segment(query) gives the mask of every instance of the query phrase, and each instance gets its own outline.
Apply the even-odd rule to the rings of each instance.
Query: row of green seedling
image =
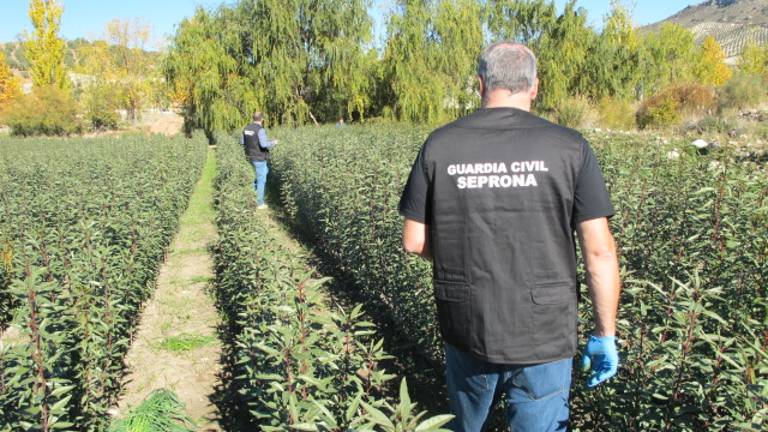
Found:
[[[118,401],[125,357],[143,302],[152,294],[159,268],[204,161],[207,147],[203,138],[138,137],[58,140],[11,140],[0,142],[0,241],[4,256],[1,294],[7,327],[0,341],[0,432],[63,430],[104,431],[109,424],[108,410]]]
[[[306,253],[285,244],[265,215],[256,209],[252,169],[245,160],[242,148],[232,138],[220,136],[218,142],[219,173],[216,182],[217,225],[220,241],[212,248],[216,271],[215,290],[218,306],[225,316],[228,345],[226,349],[232,381],[229,385],[242,407],[245,427],[271,431],[308,430],[336,431],[357,430],[401,431],[410,430],[438,430],[451,416],[425,417],[409,399],[405,381],[401,382],[399,403],[394,401],[391,382],[395,377],[382,368],[382,363],[388,359],[374,325],[364,320],[361,305],[347,310],[332,304],[324,289],[328,279],[322,277],[309,265]]]

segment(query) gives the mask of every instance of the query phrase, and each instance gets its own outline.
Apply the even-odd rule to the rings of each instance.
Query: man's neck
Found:
[[[495,91],[483,99],[482,108],[514,108],[529,112],[531,109],[531,101],[530,96],[526,93],[519,93],[511,94],[507,91],[501,92]]]

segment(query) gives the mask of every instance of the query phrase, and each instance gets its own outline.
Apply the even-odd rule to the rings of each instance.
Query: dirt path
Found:
[[[124,394],[119,402],[118,415],[124,414],[128,408],[138,405],[152,391],[159,388],[167,388],[175,391],[186,406],[187,412],[197,424],[199,431],[220,431],[215,405],[211,402],[218,379],[221,345],[217,338],[216,327],[219,321],[213,300],[205,290],[213,276],[210,257],[207,251],[207,245],[216,239],[216,232],[213,224],[214,212],[212,205],[213,179],[215,175],[215,153],[210,149],[204,172],[193,193],[188,209],[181,218],[180,229],[172,244],[168,258],[161,268],[156,291],[143,313],[137,334],[126,359],[128,371],[124,379]]]

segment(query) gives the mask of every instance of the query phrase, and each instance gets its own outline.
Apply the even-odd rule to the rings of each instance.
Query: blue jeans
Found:
[[[449,426],[451,430],[458,432],[477,432],[485,430],[487,418],[502,395],[506,396],[508,424],[513,432],[546,432],[567,430],[569,412],[568,405],[572,364],[572,358],[535,365],[501,365],[486,362],[446,344],[446,375],[450,407],[452,412],[456,417]]]
[[[264,205],[265,195],[265,189],[267,177],[269,170],[267,163],[267,161],[252,161],[255,171],[256,177],[254,183],[254,188],[257,194],[257,205]]]

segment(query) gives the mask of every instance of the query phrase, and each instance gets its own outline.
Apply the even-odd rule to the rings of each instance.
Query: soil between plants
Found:
[[[220,431],[218,411],[213,399],[220,369],[221,345],[217,337],[217,327],[220,321],[213,300],[207,291],[208,283],[213,277],[212,262],[207,250],[207,245],[216,240],[217,234],[213,224],[214,212],[212,205],[213,181],[216,173],[214,152],[209,149],[207,161],[201,177],[192,194],[188,208],[181,218],[179,230],[170,248],[166,262],[162,265],[153,298],[149,301],[142,314],[139,326],[126,359],[126,373],[123,380],[123,394],[113,414],[120,416],[139,404],[155,389],[166,388],[174,391],[185,405],[187,413],[196,422],[199,431]],[[191,339],[196,343],[183,343]]]

